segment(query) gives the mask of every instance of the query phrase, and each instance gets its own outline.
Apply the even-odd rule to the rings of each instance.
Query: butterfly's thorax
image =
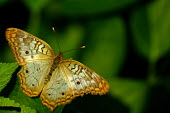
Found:
[[[61,52],[59,52],[54,59],[53,63],[52,68],[57,68],[57,67],[61,62],[62,64],[62,61],[63,53]]]
[[[54,72],[57,67],[58,69],[59,64],[63,62],[62,61],[63,53],[61,52],[59,52],[54,59],[53,62],[51,69],[47,77],[46,76],[45,84],[50,81],[51,76],[53,72]]]

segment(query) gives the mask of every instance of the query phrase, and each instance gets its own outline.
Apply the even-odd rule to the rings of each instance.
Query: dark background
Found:
[[[72,58],[79,61],[94,70],[106,79],[110,85],[110,89],[109,93],[103,96],[97,96],[87,95],[83,97],[79,97],[72,101],[72,103],[65,106],[62,113],[142,113],[170,113],[170,110],[168,105],[170,101],[170,73],[169,69],[170,65],[170,14],[169,0],[17,0],[0,0],[0,62],[4,63],[15,62],[12,52],[5,38],[5,30],[9,27],[15,27],[26,31],[46,41],[53,49],[56,54],[59,50],[57,44],[58,41],[62,52],[64,51],[80,47],[85,44],[86,48],[73,51],[66,53],[64,59]],[[40,113],[51,113],[46,107],[41,104],[41,100],[38,98],[31,98],[24,95],[19,87],[19,81],[15,74],[19,71],[19,67],[14,74],[9,84],[5,88],[2,93],[1,96],[7,97],[19,103],[30,107],[36,110]],[[17,112],[21,110],[19,109],[10,108],[1,110],[3,112]],[[52,31],[51,27],[55,27],[56,33]],[[54,112],[57,112],[57,108]]]

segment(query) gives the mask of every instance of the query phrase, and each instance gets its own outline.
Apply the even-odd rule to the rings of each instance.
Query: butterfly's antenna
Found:
[[[68,50],[63,52],[64,53],[74,50],[80,49],[81,48],[85,48],[85,46],[80,47],[75,49]]]
[[[60,48],[58,41],[56,41],[59,49],[59,53],[60,51],[61,53]],[[52,27],[52,30],[56,33],[55,29],[56,28]]]

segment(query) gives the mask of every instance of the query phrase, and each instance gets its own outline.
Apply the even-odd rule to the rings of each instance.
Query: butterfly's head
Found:
[[[63,53],[61,52],[59,52],[56,56],[56,60],[61,61],[62,59],[62,57],[64,57]]]

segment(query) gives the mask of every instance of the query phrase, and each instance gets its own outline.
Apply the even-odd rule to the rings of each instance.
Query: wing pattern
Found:
[[[48,75],[50,71],[51,67],[53,61],[51,60],[52,61],[48,60],[50,61],[42,62],[28,63],[23,66],[22,66],[21,70],[17,74],[20,79],[21,87],[23,89],[23,93],[29,96],[30,97],[38,96],[39,94],[42,90],[42,89],[46,83],[46,79],[45,79]]]
[[[47,43],[40,39],[22,30],[15,28],[8,28],[6,32],[6,39],[8,40],[9,44],[11,47],[13,53],[19,65],[24,65],[28,63],[39,61],[45,60],[46,61],[48,59],[52,59],[56,56],[55,55],[53,51],[49,45]]]
[[[45,85],[41,94],[42,103],[48,107],[52,111],[58,106],[70,103],[75,97],[80,96],[84,96],[82,95],[87,94],[91,93],[93,95],[98,95],[96,94],[102,95],[108,92],[109,90],[109,86],[106,80],[105,80],[99,75],[84,65],[77,61],[73,60],[63,60],[63,61],[56,69],[52,74],[51,80]]]

